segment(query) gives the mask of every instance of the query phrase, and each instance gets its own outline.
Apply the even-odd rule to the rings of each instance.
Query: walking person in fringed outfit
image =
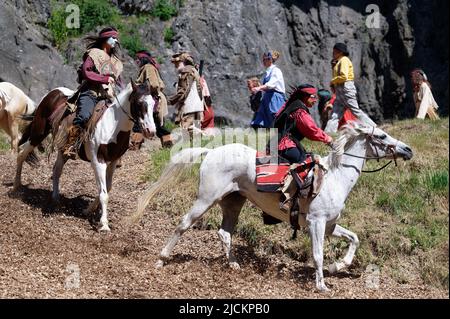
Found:
[[[256,93],[263,90],[263,95],[260,106],[256,114],[255,119],[251,122],[251,126],[255,128],[269,128],[273,126],[275,116],[285,102],[285,85],[282,71],[274,64],[278,59],[281,54],[277,51],[269,51],[263,54],[263,64],[266,69],[264,76],[262,80],[262,85],[253,88],[251,93]]]
[[[435,100],[431,91],[431,86],[426,75],[422,69],[416,69],[411,72],[411,79],[413,86],[413,96],[415,107],[415,118],[423,119],[427,116],[432,120],[438,120],[439,116],[437,112],[438,106]]]

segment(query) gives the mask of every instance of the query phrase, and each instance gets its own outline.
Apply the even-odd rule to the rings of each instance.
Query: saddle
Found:
[[[306,214],[310,202],[316,197],[320,190],[325,172],[323,167],[320,163],[320,157],[316,156],[312,154],[308,154],[306,160],[300,163],[291,164],[285,159],[277,155],[268,155],[257,151],[256,158],[256,178],[257,190],[263,192],[280,193],[280,202],[283,196],[294,202],[290,211],[290,218],[291,226],[295,231],[300,228],[299,221],[299,213]],[[264,224],[275,224],[283,222],[263,212],[263,216]]]
[[[51,115],[51,120],[53,129],[54,143],[58,149],[64,149],[68,140],[74,117],[75,117],[76,105],[71,103],[69,98],[68,102],[66,102],[65,106],[60,108]],[[106,100],[100,100],[94,108],[92,115],[85,127],[76,139],[75,145],[81,158],[84,159],[84,156],[79,152],[82,150],[81,145],[94,133],[96,125],[101,118],[108,107]]]
[[[86,125],[86,132],[89,136],[93,133],[98,122],[101,118],[106,110],[109,106],[107,102],[107,100],[100,100],[95,106],[91,117]]]
[[[310,168],[303,172],[307,175],[302,179],[299,174],[295,171],[290,174],[292,177],[291,185],[294,184],[295,186],[291,186],[294,190],[291,195],[294,202],[290,211],[289,214],[291,226],[295,231],[300,229],[299,220],[299,214],[306,215],[307,214],[310,202],[319,194],[322,184],[323,178],[325,174],[324,168],[319,163],[319,161],[315,161]],[[284,187],[289,188],[289,176],[287,176]],[[294,239],[296,235],[294,231]]]

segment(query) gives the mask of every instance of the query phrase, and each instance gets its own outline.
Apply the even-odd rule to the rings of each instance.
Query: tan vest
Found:
[[[156,67],[150,64],[145,64],[141,69],[138,77],[136,81],[138,83],[144,83],[147,79],[149,82],[149,87],[156,89],[159,97],[159,114],[160,122],[163,123],[165,117],[168,113],[167,100],[165,95],[163,92],[165,85],[160,76],[159,72]]]
[[[101,75],[105,75],[114,74],[117,80],[123,70],[123,65],[121,61],[117,57],[113,56],[109,56],[105,51],[95,48],[94,48],[87,51],[88,56],[92,59],[97,70]],[[97,95],[110,98],[113,98],[113,87],[109,84],[101,84],[103,85],[96,87],[91,88]]]
[[[184,114],[196,112],[203,112],[204,109],[202,100],[203,102],[202,90],[200,82],[200,76],[198,72],[194,67],[189,65],[185,67],[182,73],[188,73],[194,80],[190,83],[185,83],[189,86],[183,89],[188,92],[184,101],[183,102],[182,113]]]

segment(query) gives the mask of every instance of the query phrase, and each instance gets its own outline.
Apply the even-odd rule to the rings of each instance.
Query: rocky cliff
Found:
[[[261,54],[268,49],[275,49],[281,52],[281,57],[277,64],[283,70],[287,87],[305,82],[327,88],[331,77],[330,61],[333,44],[338,41],[347,43],[354,66],[361,107],[377,121],[413,115],[413,109],[409,71],[417,66],[422,67],[428,75],[442,114],[448,114],[448,2],[435,0],[425,1],[414,0],[372,1],[344,1],[240,0],[185,0],[179,9],[178,15],[166,22],[150,17],[139,28],[139,33],[145,45],[163,60],[162,73],[167,84],[169,93],[173,92],[172,83],[176,81],[176,75],[169,61],[170,55],[179,50],[190,50],[197,58],[205,60],[205,76],[210,86],[217,115],[238,124],[246,124],[249,119],[248,94],[245,81],[248,77],[262,74]],[[51,37],[45,25],[50,15],[50,1],[3,0],[0,4],[0,79],[15,83],[36,99],[52,87],[61,86],[75,87],[75,68],[78,64],[79,54],[73,53],[83,45],[79,40],[73,40],[64,52],[58,52],[51,44]],[[131,0],[114,0],[113,4],[125,15],[149,13],[155,1]],[[125,54],[126,77],[135,75],[136,70],[131,58]],[[173,28],[174,36],[169,45],[163,38],[164,30],[169,27]],[[379,10],[378,21],[371,5],[376,4],[375,10]]]

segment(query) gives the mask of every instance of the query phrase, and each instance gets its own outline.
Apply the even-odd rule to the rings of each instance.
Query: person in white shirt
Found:
[[[283,75],[280,69],[274,64],[278,59],[281,54],[277,51],[269,51],[263,54],[263,64],[266,69],[264,76],[262,80],[262,85],[253,88],[251,93],[256,93],[260,91],[264,92],[259,109],[258,110],[254,119],[252,120],[251,125],[254,128],[268,128],[272,127],[276,114],[285,102],[285,85]]]
[[[413,95],[415,106],[415,117],[420,119],[424,119],[426,115],[432,120],[435,120],[439,119],[439,115],[437,113],[438,106],[432,94],[431,90],[431,86],[423,70],[420,69],[416,69],[411,72],[411,79],[413,86]]]

